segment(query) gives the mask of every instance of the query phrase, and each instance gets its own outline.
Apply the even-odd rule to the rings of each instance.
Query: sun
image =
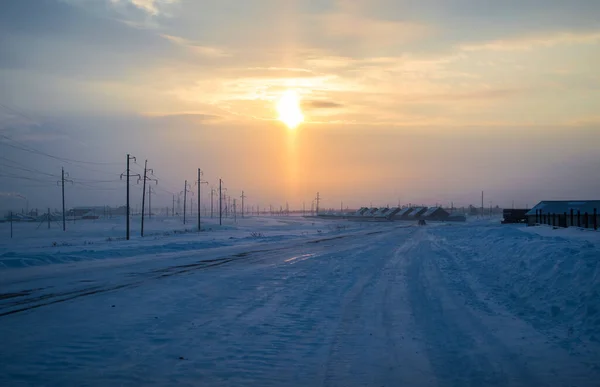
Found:
[[[294,129],[304,121],[304,117],[300,105],[300,99],[297,93],[293,90],[287,90],[282,95],[277,103],[277,111],[279,116],[278,119],[284,123],[289,129]]]

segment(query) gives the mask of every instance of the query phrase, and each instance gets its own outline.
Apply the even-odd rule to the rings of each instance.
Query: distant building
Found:
[[[527,223],[527,212],[529,212],[529,209],[503,209],[503,218],[501,222],[503,224],[526,223]]]
[[[374,217],[384,217],[384,216],[390,209],[386,207],[382,207],[384,208],[380,208],[376,211],[373,214]]]
[[[367,207],[362,207],[353,215],[357,216],[361,216],[365,214],[364,213],[368,211],[370,209]]]
[[[427,211],[427,207],[416,207],[415,209],[414,207],[410,213],[408,213],[407,218],[411,220],[416,219],[420,219],[423,214]]]
[[[378,210],[378,208],[368,208],[367,210],[363,212],[362,216],[365,217],[372,217]]]
[[[528,225],[546,224],[558,227],[573,227],[596,228],[600,225],[600,200],[580,200],[578,201],[543,201],[539,203],[526,213]]]
[[[386,212],[384,216],[389,220],[392,220],[396,215],[398,213],[402,210],[400,207],[392,207]]]
[[[447,219],[450,215],[448,212],[441,207],[429,207],[420,217],[421,219],[442,221]]]
[[[413,209],[414,208],[407,207],[402,209],[395,214],[392,219],[395,220],[406,220],[408,219],[408,215]]]

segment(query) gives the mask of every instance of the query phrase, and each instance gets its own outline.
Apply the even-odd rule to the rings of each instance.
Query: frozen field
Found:
[[[247,219],[221,227],[207,220],[203,234],[180,232],[186,228],[177,219],[153,218],[142,241],[136,227],[131,241],[114,240],[124,235],[124,225],[117,220],[102,220],[74,226],[65,234],[57,229],[35,230],[36,225],[16,224],[14,240],[8,239],[8,224],[0,224],[0,385],[64,385],[347,386],[599,386],[600,371],[600,232],[504,226],[487,221],[417,227],[410,223],[361,223],[291,217]]]

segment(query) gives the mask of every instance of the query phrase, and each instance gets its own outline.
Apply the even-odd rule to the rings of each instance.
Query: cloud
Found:
[[[131,4],[141,10],[151,15],[158,15],[164,12],[164,11],[168,6],[179,2],[179,0],[109,0],[113,5],[126,4]]]
[[[198,113],[177,113],[175,114],[147,115],[148,118],[157,123],[166,124],[180,125],[185,124],[199,124],[214,123],[220,121],[222,121],[224,117],[218,115]]]
[[[331,109],[340,108],[344,106],[343,104],[336,102],[332,101],[320,100],[306,100],[301,102],[303,102],[303,108],[312,109]]]
[[[188,48],[192,52],[205,57],[214,58],[221,58],[231,56],[225,50],[215,47],[208,46],[199,44],[190,40],[181,37],[165,34],[160,35],[166,39],[178,45]]]
[[[413,22],[400,22],[366,18],[360,15],[344,13],[332,13],[328,14],[315,16],[315,18],[321,22],[321,27],[327,35],[333,37],[350,39],[357,43],[367,43],[379,46],[410,42],[420,39],[432,33],[433,27]]]
[[[528,36],[511,39],[506,39],[494,40],[486,42],[471,44],[464,44],[458,46],[462,51],[481,51],[485,50],[494,51],[507,51],[530,50],[537,47],[552,47],[560,45],[593,44],[600,43],[600,31],[593,31],[589,32],[552,32],[545,35]]]

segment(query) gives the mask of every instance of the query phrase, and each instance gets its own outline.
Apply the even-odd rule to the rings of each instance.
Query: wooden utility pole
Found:
[[[127,166],[126,172],[120,175],[121,180],[125,174],[126,176],[126,181],[127,185],[126,190],[126,240],[130,240],[130,181],[130,177],[137,176],[138,178],[138,183],[141,178],[139,174],[132,175],[130,169],[130,159],[136,161],[136,158],[127,153],[127,157],[126,168]],[[74,218],[75,220],[75,215]]]
[[[73,183],[73,181],[71,180],[65,179],[65,174],[64,168],[65,167],[61,168],[62,172],[62,177],[61,181],[62,189],[62,213],[63,231],[66,231],[66,217],[65,198],[65,181],[67,181]],[[66,174],[67,177],[69,175],[67,174]]]
[[[143,188],[142,205],[141,226],[141,237],[145,236],[144,235],[144,224],[145,204],[146,189],[147,171],[147,160],[145,160],[144,172],[143,181]]]
[[[149,204],[148,209],[148,213],[150,220],[152,217],[152,211],[151,200],[151,196],[153,192],[152,193],[153,189],[152,186],[149,186],[148,188]]]
[[[211,187],[211,208],[210,206],[211,210],[211,220],[213,217],[213,196],[215,192],[215,189]]]
[[[321,193],[317,192],[316,203],[316,216],[318,216],[319,210],[320,198],[321,200],[320,195],[320,194]]]
[[[481,198],[481,216],[483,219],[484,215],[484,191],[482,191]]]
[[[199,167],[198,170],[198,179],[196,183],[198,186],[198,193],[197,197],[198,203],[197,213],[198,221],[198,232],[202,231],[201,230],[201,184],[208,184],[208,182],[200,180],[203,174],[203,173]]]
[[[187,193],[187,180],[185,180],[184,187],[184,192],[183,190],[184,195],[183,206],[183,223],[185,226],[186,222],[186,211]]]
[[[222,181],[223,180],[219,179],[219,224],[222,225]]]
[[[155,181],[158,185],[158,179],[153,179],[148,177],[148,171],[153,175],[153,170],[147,168],[147,160],[145,160],[144,170],[143,183],[143,195],[142,199],[141,228],[141,236],[144,237],[144,223],[145,207],[146,185],[146,181],[149,180]],[[149,216],[151,219],[151,197],[152,189],[150,185],[148,190],[149,202]]]
[[[65,175],[64,168],[60,168],[62,169],[62,215],[63,227],[63,231],[66,231],[66,223],[65,204]]]
[[[244,199],[247,197],[244,195],[244,191],[242,191],[241,200],[242,198],[242,206],[241,210],[242,208],[241,214],[242,212],[242,218],[244,218]]]

